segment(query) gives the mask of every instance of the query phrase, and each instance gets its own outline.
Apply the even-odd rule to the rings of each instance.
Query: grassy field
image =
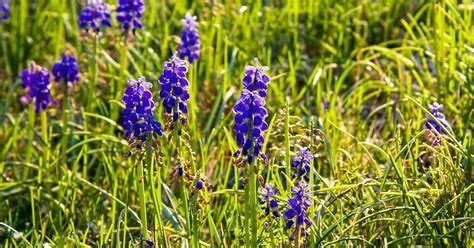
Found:
[[[78,18],[87,0],[11,0],[9,18],[0,22],[0,247],[304,247],[473,247],[473,175],[474,147],[472,133],[474,122],[474,6],[471,0],[402,1],[264,0],[178,1],[146,0],[141,29],[125,33],[116,20],[117,1],[106,0],[110,5],[112,26],[98,36],[80,29]],[[241,94],[246,65],[254,65],[254,58],[270,69],[266,71],[270,78],[266,100],[268,126],[262,151],[268,159],[256,159],[250,164],[232,156],[239,148],[236,138],[233,107]],[[200,58],[188,66],[189,94],[187,124],[177,127],[163,111],[158,80],[166,62],[179,47],[183,18],[187,12],[197,16],[201,50]],[[142,77],[153,84],[152,93],[157,106],[153,112],[163,127],[163,136],[148,135],[145,151],[131,150],[122,124],[123,96],[128,80]],[[64,51],[75,56],[79,67],[79,81],[67,87],[51,79],[51,95],[54,100],[45,110],[36,112],[32,105],[19,101],[24,94],[20,72],[32,61],[50,70]],[[284,217],[290,207],[291,187],[297,184],[292,171],[294,157],[302,147],[308,147],[312,156],[307,184],[314,185],[305,214],[311,222],[305,236],[303,226],[285,228],[288,220]],[[280,217],[266,216],[260,189],[267,182],[279,191],[274,197]],[[442,124],[428,107],[436,102],[444,105],[445,125],[438,131],[425,125],[430,119]],[[185,176],[178,176],[178,168],[185,168]]]

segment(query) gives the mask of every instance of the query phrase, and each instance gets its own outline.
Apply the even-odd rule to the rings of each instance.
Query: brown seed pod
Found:
[[[264,180],[263,176],[259,175],[258,178],[260,185],[261,186],[263,187],[264,185]]]

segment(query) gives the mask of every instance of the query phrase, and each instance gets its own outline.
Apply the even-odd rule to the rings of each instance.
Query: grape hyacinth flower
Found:
[[[7,20],[9,18],[10,14],[9,0],[0,0],[0,19],[5,20]]]
[[[273,188],[273,185],[268,183],[264,185],[266,186],[260,188],[260,193],[262,194],[261,201],[262,209],[264,209],[264,215],[267,216],[269,215],[271,210],[273,217],[278,218],[280,215],[278,211],[278,203],[276,199],[274,199],[274,197],[278,192],[278,190]]]
[[[428,120],[425,125],[428,130],[432,130],[433,129],[437,131],[438,133],[442,133],[444,132],[442,128],[438,123],[439,122],[442,125],[446,128],[448,128],[449,124],[446,120],[444,114],[442,113],[444,106],[436,102],[429,106],[429,109],[431,113],[436,119],[437,120],[435,120],[429,117]],[[437,122],[435,121],[438,120],[438,122]]]
[[[87,31],[92,28],[97,34],[101,31],[101,27],[103,28],[107,27],[111,27],[110,19],[111,15],[110,16],[109,6],[107,3],[103,3],[102,0],[88,0],[88,4],[86,8],[83,9],[79,17],[79,24],[81,29],[85,29]]]
[[[198,25],[196,16],[191,16],[188,12],[185,17],[182,21],[184,27],[181,33],[181,43],[178,49],[180,58],[184,60],[187,56],[189,62],[192,64],[194,60],[199,59],[200,55],[200,37],[197,29],[197,25]]]
[[[282,216],[287,220],[286,224],[285,229],[289,229],[294,227],[294,231],[290,237],[297,242],[300,236],[304,237],[308,235],[309,228],[312,224],[307,215],[307,211],[312,204],[312,200],[310,198],[312,194],[311,190],[313,186],[309,186],[303,181],[297,181],[294,187],[292,187],[291,192],[295,195],[287,201],[288,209]]]
[[[325,99],[323,99],[323,109],[326,111],[329,109],[330,105],[329,101]]]
[[[164,63],[164,70],[159,79],[159,84],[161,85],[160,96],[163,101],[164,113],[172,115],[173,122],[180,120],[182,125],[186,124],[187,120],[186,114],[188,113],[187,102],[190,96],[188,91],[189,87],[189,83],[186,77],[186,74],[188,70],[186,66],[187,62],[179,58],[175,52],[170,61]]]
[[[56,82],[58,82],[63,79],[65,84],[78,82],[77,81],[79,80],[78,72],[78,68],[75,57],[66,53],[62,53],[61,56],[61,60],[54,64],[52,68],[52,73]]]
[[[149,134],[155,133],[161,136],[162,134],[161,125],[155,118],[153,111],[155,108],[155,104],[153,100],[151,91],[152,83],[146,82],[144,76],[137,79],[139,80],[128,80],[129,87],[125,90],[122,101],[125,105],[125,108],[122,113],[123,117],[123,124],[125,131],[125,137],[128,141],[131,147],[141,150],[144,142],[146,141]]]
[[[49,73],[46,68],[39,66],[32,62],[28,69],[22,70],[21,74],[21,78],[23,82],[22,87],[28,91],[28,95],[21,97],[21,101],[26,103],[34,100],[35,111],[44,110],[52,100],[50,96],[50,77]]]
[[[310,166],[310,162],[314,157],[308,147],[304,147],[299,149],[299,151],[297,155],[293,156],[293,160],[291,164],[292,167],[295,171],[295,175],[293,176],[297,178],[298,181],[302,176],[307,183],[309,180]]]
[[[256,66],[247,66],[245,76],[243,80],[244,88],[238,100],[233,109],[235,117],[234,131],[237,133],[236,138],[238,144],[240,148],[234,155],[235,158],[242,154],[247,157],[247,161],[250,165],[253,160],[254,156],[266,158],[261,152],[264,141],[264,135],[268,128],[268,125],[265,120],[268,114],[265,105],[265,98],[267,94],[267,85],[269,82],[269,77],[263,72],[269,68],[265,66],[258,66],[258,61],[255,57],[255,62]]]
[[[116,11],[117,13],[117,20],[121,25],[125,32],[129,31],[131,27],[134,33],[138,29],[142,28],[141,18],[144,12],[144,8],[145,8],[143,0],[118,0],[118,7]]]

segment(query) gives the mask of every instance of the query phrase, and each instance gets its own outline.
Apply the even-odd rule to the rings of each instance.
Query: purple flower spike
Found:
[[[196,16],[191,16],[188,12],[185,17],[182,21],[184,27],[181,33],[181,43],[178,49],[180,58],[184,60],[187,56],[189,62],[192,64],[194,60],[199,59],[200,55],[200,37],[197,28],[198,25]]]
[[[312,193],[311,191],[313,186],[309,186],[303,181],[297,181],[294,187],[292,187],[291,192],[295,195],[287,201],[288,208],[282,216],[287,220],[285,229],[289,229],[294,227],[295,233],[299,230],[301,230],[301,234],[307,237],[309,228],[312,224],[311,220],[307,216],[307,210],[311,207],[312,203],[311,197]]]
[[[7,20],[9,18],[10,14],[9,0],[0,0],[0,19],[5,20]]]
[[[153,100],[151,91],[152,83],[146,82],[144,77],[140,77],[137,81],[133,80],[128,81],[129,86],[125,91],[122,101],[125,105],[122,115],[123,115],[123,124],[125,131],[125,137],[129,142],[132,147],[141,150],[143,144],[147,139],[148,135],[153,132],[161,136],[162,135],[161,124],[157,121],[155,119],[153,112],[155,108],[155,104]]]
[[[257,92],[259,96],[263,97],[261,98],[266,98],[268,86],[270,79],[268,75],[264,72],[269,69],[268,68],[267,66],[259,66],[258,63],[259,63],[257,58],[254,59],[255,65],[256,66],[251,66],[249,65],[245,67],[246,72],[243,81],[244,88],[250,91]]]
[[[52,68],[52,73],[56,82],[58,82],[63,79],[65,84],[78,82],[77,81],[79,80],[78,72],[78,68],[75,57],[66,53],[62,53],[61,56],[61,60],[54,64]]]
[[[159,82],[161,86],[160,97],[163,101],[164,112],[173,116],[173,122],[180,120],[183,125],[187,123],[187,119],[186,115],[188,112],[187,102],[190,96],[188,91],[189,87],[189,83],[186,77],[187,70],[187,62],[179,58],[175,52],[170,61],[164,63],[164,70],[159,78]]]
[[[28,95],[21,98],[21,101],[26,103],[34,101],[35,111],[43,110],[46,109],[49,104],[52,100],[50,96],[50,77],[49,73],[46,68],[41,67],[32,62],[28,69],[24,69],[21,73],[21,78],[23,82],[22,87],[28,91]]]
[[[436,102],[428,107],[431,113],[445,128],[449,128],[449,123],[447,122],[443,113],[442,113],[444,106]],[[439,133],[444,133],[444,132],[440,125],[433,119],[429,117],[427,122],[425,125],[428,130],[435,130]]]
[[[263,146],[265,133],[268,129],[268,125],[265,120],[268,114],[265,105],[265,98],[267,94],[267,85],[269,82],[269,77],[263,72],[269,68],[262,66],[258,66],[258,60],[255,59],[256,66],[247,66],[245,76],[243,80],[244,88],[237,102],[233,108],[235,115],[234,131],[236,132],[236,139],[238,144],[242,151],[238,150],[234,155],[238,157],[239,155],[247,156],[247,161],[250,165],[253,161],[254,156],[262,157],[261,151]]]
[[[314,157],[308,147],[302,147],[304,148],[300,148],[298,154],[294,156],[291,165],[295,172],[294,178],[295,177],[296,177],[298,181],[302,176],[307,183],[309,180],[310,167],[310,163],[311,161]]]
[[[273,217],[278,218],[280,215],[278,211],[278,203],[276,199],[274,199],[274,197],[278,192],[278,190],[273,188],[273,186],[274,185],[266,183],[264,187],[260,188],[260,193],[262,194],[261,199],[262,208],[265,212],[264,211],[265,216],[268,216],[271,210]]]
[[[81,29],[87,29],[85,30],[93,29],[97,33],[101,32],[101,28],[105,29],[107,27],[111,27],[110,19],[111,15],[110,16],[109,6],[107,3],[103,3],[102,0],[89,0],[87,7],[83,9],[79,17],[79,24]]]
[[[145,8],[143,0],[118,0],[118,7],[116,11],[117,13],[117,20],[121,25],[125,32],[128,32],[131,28],[135,33],[136,29],[142,29],[141,18],[144,12],[144,8]]]

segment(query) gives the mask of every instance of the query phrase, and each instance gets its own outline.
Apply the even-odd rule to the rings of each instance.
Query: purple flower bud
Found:
[[[203,187],[203,181],[200,179],[199,178],[196,184],[196,188],[199,190],[201,190]]]
[[[265,216],[268,216],[272,208],[273,210],[272,212],[274,217],[278,217],[279,216],[278,209],[278,203],[276,199],[274,199],[274,197],[278,192],[278,190],[273,188],[273,185],[268,183],[264,185],[266,186],[260,188],[260,193],[262,194],[261,199],[262,209],[266,210],[264,211]]]
[[[330,104],[328,100],[324,99],[323,100],[323,106],[324,110],[328,110],[330,106]]]
[[[0,19],[5,20],[7,20],[9,18],[10,14],[9,0],[0,0]]]
[[[40,67],[33,63],[31,63],[28,69],[24,69],[21,73],[21,77],[23,82],[22,87],[28,91],[28,96],[23,96],[19,99],[24,103],[27,102],[34,101],[35,109],[36,113],[37,111],[46,109],[48,105],[52,100],[50,96],[50,76],[46,68]]]
[[[110,16],[109,6],[107,3],[103,3],[102,0],[89,0],[87,7],[83,9],[79,17],[79,24],[81,29],[87,29],[85,30],[93,29],[97,33],[101,32],[101,28],[111,27],[110,19],[111,15]]]
[[[149,247],[153,247],[154,246],[154,242],[151,240],[145,240],[145,242],[148,248]]]
[[[304,148],[300,148],[298,154],[294,156],[291,165],[294,172],[294,176],[298,181],[302,176],[307,183],[309,180],[310,167],[310,163],[311,161],[314,157],[308,147],[302,147]]]
[[[181,41],[180,45],[178,49],[180,58],[184,60],[187,56],[189,62],[192,64],[194,60],[199,59],[200,55],[200,39],[199,34],[197,28],[198,25],[196,16],[191,16],[188,12],[185,17],[182,21],[184,27],[181,33]]]
[[[117,20],[121,25],[125,32],[128,32],[131,28],[135,33],[136,29],[142,29],[141,18],[144,12],[144,8],[145,8],[143,0],[118,0],[118,7],[116,11],[117,13]]]
[[[53,65],[52,69],[52,73],[56,82],[63,80],[65,84],[78,82],[77,81],[79,80],[78,72],[78,68],[75,57],[66,53],[62,53],[60,61],[59,61]]]
[[[436,121],[436,120],[442,124],[445,128],[449,128],[449,123],[447,122],[443,113],[442,113],[444,106],[436,102],[429,106],[430,113],[437,119],[435,120],[430,117],[428,117],[428,119],[425,125],[426,129],[431,130],[435,130],[439,133],[444,133],[443,129],[442,128]]]

